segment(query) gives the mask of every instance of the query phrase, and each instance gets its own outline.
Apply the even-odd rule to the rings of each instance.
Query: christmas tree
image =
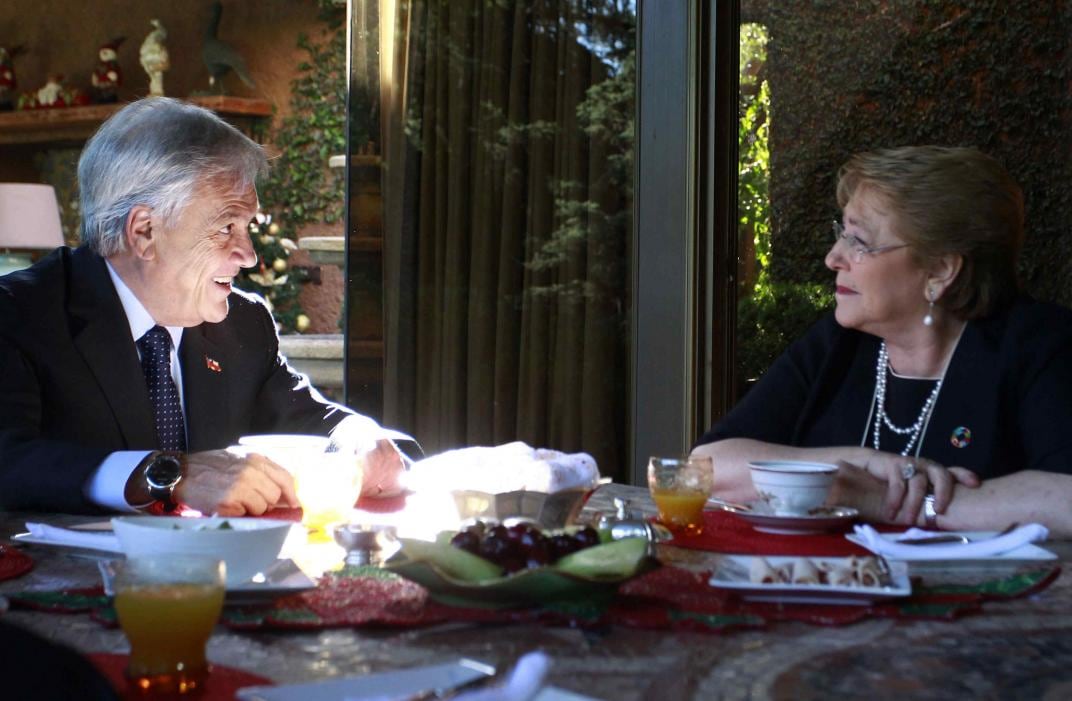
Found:
[[[290,267],[289,257],[298,247],[293,240],[282,235],[281,227],[272,220],[272,215],[259,211],[255,218],[249,225],[249,234],[258,259],[256,266],[241,271],[235,285],[241,289],[259,294],[266,300],[281,333],[294,332],[303,332],[308,329],[311,320],[302,311],[299,301],[300,284],[307,279],[307,274],[303,269]]]

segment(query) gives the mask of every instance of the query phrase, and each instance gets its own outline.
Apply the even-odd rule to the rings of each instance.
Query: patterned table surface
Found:
[[[612,627],[598,631],[528,625],[449,624],[419,629],[238,632],[219,627],[208,645],[211,661],[254,672],[285,683],[400,669],[466,657],[507,666],[530,649],[540,648],[554,658],[549,683],[597,698],[624,701],[648,699],[797,699],[868,696],[872,699],[1027,698],[1072,698],[1072,576],[1065,572],[1048,589],[1033,597],[985,605],[984,613],[953,621],[875,619],[836,628],[790,622],[776,623],[763,630],[741,630],[727,634],[673,633]],[[127,652],[121,631],[104,628],[85,614],[56,614],[13,609],[3,615],[7,619],[86,652]],[[0,583],[0,594],[32,589],[53,590],[99,584],[95,563],[43,547],[28,548],[37,565],[28,575]],[[650,513],[652,507],[645,490],[621,485],[605,485],[590,500],[582,517],[591,519],[611,507],[614,496],[629,498],[634,508]],[[85,517],[0,512],[0,540],[22,531],[27,520],[41,520],[60,525],[86,521]],[[717,555],[664,547],[661,556],[688,567],[711,568]],[[1067,569],[1072,556],[1072,541],[1048,542]]]

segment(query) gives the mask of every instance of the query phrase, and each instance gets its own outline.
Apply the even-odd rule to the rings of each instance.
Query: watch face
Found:
[[[154,459],[148,466],[145,472],[146,479],[150,487],[161,489],[168,489],[174,486],[182,476],[182,465],[177,457],[170,455],[161,455]]]

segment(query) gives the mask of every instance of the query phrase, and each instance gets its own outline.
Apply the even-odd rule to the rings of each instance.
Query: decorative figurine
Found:
[[[13,59],[24,51],[21,45],[10,49],[0,46],[0,110],[12,110],[15,104],[17,83],[14,70]]]
[[[164,42],[167,37],[167,31],[158,19],[151,19],[150,24],[154,28],[146,37],[141,45],[139,55],[141,65],[150,78],[149,95],[154,96],[164,96],[163,79],[163,73],[170,69],[169,55]]]
[[[49,74],[46,84],[36,91],[23,93],[18,99],[17,110],[57,108],[88,105],[90,101],[86,94],[76,89],[67,87],[63,84],[64,76],[60,74]]]
[[[62,83],[64,79],[63,74],[50,74],[47,79],[46,84],[36,92],[36,106],[44,108],[53,107],[62,107],[66,106],[66,102],[64,98],[64,92]]]
[[[98,53],[99,61],[91,76],[94,101],[98,103],[113,103],[118,101],[118,90],[122,82],[122,73],[118,61],[117,52],[126,37],[118,37],[101,46]]]
[[[222,79],[232,69],[247,86],[254,87],[254,83],[248,72],[243,58],[234,48],[217,38],[217,34],[222,12],[222,4],[217,1],[212,4],[210,12],[210,20],[206,28],[202,53],[202,57],[209,73],[209,85],[217,90],[219,94],[225,94]]]

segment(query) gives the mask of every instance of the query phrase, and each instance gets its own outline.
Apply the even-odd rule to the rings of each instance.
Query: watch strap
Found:
[[[184,462],[182,453],[174,451],[153,451],[142,460],[137,469],[145,490],[149,497],[149,501],[135,507],[141,510],[149,509],[155,512],[171,513],[177,509],[179,504],[174,497],[175,489],[184,476]],[[173,461],[177,469],[177,474],[169,478],[166,482],[156,481],[150,475],[162,460]]]

